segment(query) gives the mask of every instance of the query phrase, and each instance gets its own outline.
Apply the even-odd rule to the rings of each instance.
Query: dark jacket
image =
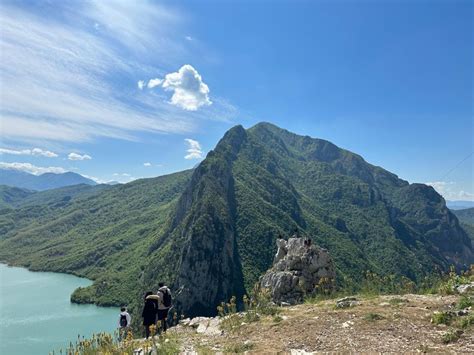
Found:
[[[143,323],[143,325],[148,326],[149,326],[156,323],[157,306],[157,302],[155,300],[147,299],[145,302],[142,313]]]

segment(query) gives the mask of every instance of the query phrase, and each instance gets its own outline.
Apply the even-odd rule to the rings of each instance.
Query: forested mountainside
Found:
[[[53,204],[57,207],[67,204],[72,199],[79,197],[83,198],[84,197],[93,195],[110,187],[109,185],[96,185],[78,184],[59,188],[42,191],[36,191],[4,185],[0,185],[0,208],[16,208],[37,205],[49,205]]]
[[[0,209],[7,208],[14,206],[16,203],[21,201],[28,196],[34,192],[26,189],[7,186],[5,185],[0,185]]]
[[[0,260],[27,267],[32,270],[44,270],[70,273],[87,277],[95,281],[93,287],[79,293],[76,297],[76,301],[93,302],[103,305],[115,305],[131,302],[140,287],[140,276],[149,258],[149,246],[163,234],[162,229],[169,217],[170,207],[180,195],[191,174],[190,170],[156,178],[137,180],[129,184],[109,186],[105,185],[91,186],[81,185],[36,193],[17,203],[18,207],[0,210]]]
[[[96,182],[79,174],[71,172],[59,173],[45,173],[40,175],[36,175],[20,171],[8,169],[0,169],[0,185],[4,185],[32,190],[42,191],[45,190],[58,188],[66,186],[70,186],[79,184],[96,185]]]
[[[300,234],[310,237],[318,244],[328,249],[335,263],[338,284],[356,288],[368,270],[383,276],[406,277],[418,282],[431,273],[447,269],[452,263],[460,267],[474,262],[474,256],[471,241],[455,217],[446,207],[444,199],[431,187],[421,184],[410,184],[385,170],[367,163],[359,156],[324,140],[294,134],[267,123],[262,123],[246,130],[241,125],[230,129],[196,169],[108,188],[83,197],[79,194],[57,207],[52,199],[48,204],[36,204],[1,211],[0,222],[3,228],[0,244],[0,260],[37,269],[70,272],[93,278],[94,286],[75,292],[74,300],[111,304],[135,302],[142,291],[155,289],[159,280],[165,280],[177,293],[177,307],[189,315],[214,315],[217,304],[233,295],[240,296],[250,290],[261,274],[271,266],[274,253],[275,240],[280,234],[286,236],[298,228]]]

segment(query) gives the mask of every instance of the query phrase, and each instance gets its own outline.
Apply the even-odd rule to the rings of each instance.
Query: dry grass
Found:
[[[334,310],[334,300],[321,301],[318,305],[306,304],[282,309],[277,321],[271,316],[266,316],[255,322],[246,325],[220,336],[207,336],[196,334],[189,330],[180,329],[188,350],[211,349],[212,352],[237,350],[252,353],[284,353],[294,349],[316,352],[348,352],[356,350],[360,352],[390,352],[395,353],[424,351],[474,353],[474,327],[469,326],[461,332],[452,331],[445,324],[433,324],[430,319],[435,311],[442,312],[460,300],[458,296],[410,295],[402,296],[386,296],[362,298],[360,305],[346,309]],[[241,344],[251,344],[247,348]]]

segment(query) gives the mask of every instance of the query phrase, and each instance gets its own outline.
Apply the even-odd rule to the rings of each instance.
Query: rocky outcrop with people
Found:
[[[269,291],[272,300],[278,304],[287,304],[292,305],[303,302],[304,297],[313,295],[319,291],[329,291],[333,286],[335,278],[335,271],[332,260],[328,251],[316,245],[312,244],[311,239],[307,239],[296,237],[292,237],[287,241],[283,239],[277,239],[278,250],[275,256],[273,267],[260,279],[260,287]]]

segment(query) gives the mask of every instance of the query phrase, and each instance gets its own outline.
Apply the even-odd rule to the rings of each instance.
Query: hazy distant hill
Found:
[[[451,201],[447,200],[446,203],[447,207],[451,209],[452,210],[458,210],[462,209],[473,208],[474,206],[474,201],[461,201],[463,200],[455,201]]]
[[[471,241],[453,214],[446,208],[444,200],[432,187],[421,184],[410,184],[384,169],[367,163],[358,155],[342,149],[327,141],[294,134],[267,123],[261,123],[249,129],[237,126],[228,131],[216,146],[194,170],[109,187],[103,191],[86,195],[78,194],[67,202],[60,194],[45,203],[40,201],[0,213],[0,225],[4,226],[0,235],[0,259],[35,269],[68,272],[93,278],[94,284],[90,287],[76,291],[72,299],[79,302],[95,302],[103,304],[117,304],[140,302],[143,290],[156,290],[158,281],[164,280],[177,291],[176,306],[188,315],[215,313],[217,304],[233,295],[241,295],[249,290],[261,274],[272,264],[276,239],[280,234],[287,235],[296,229],[330,251],[335,262],[337,274],[337,282],[357,289],[368,270],[383,276],[407,277],[417,282],[436,270],[447,270],[452,263],[460,266],[474,262],[474,256]]]
[[[63,174],[47,173],[39,175],[35,175],[20,171],[7,169],[0,169],[0,185],[4,185],[39,191],[57,188],[67,186],[81,184],[96,185],[96,182],[90,179],[86,178],[79,174],[71,172],[61,173]]]
[[[458,218],[464,230],[468,233],[472,240],[474,240],[474,208],[467,208],[469,209],[456,210],[452,212],[458,217]]]

